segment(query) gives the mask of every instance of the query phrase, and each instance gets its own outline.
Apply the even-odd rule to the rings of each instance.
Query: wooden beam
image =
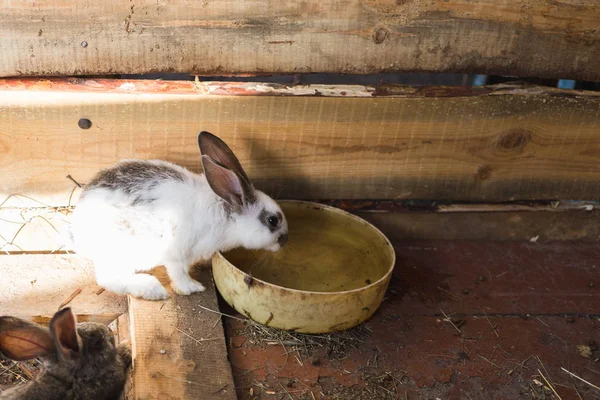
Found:
[[[437,88],[328,86],[290,87],[281,85],[91,80],[0,81],[0,146],[3,154],[0,163],[4,178],[0,184],[2,199],[16,192],[30,197],[14,196],[1,207],[62,206],[76,203],[75,183],[65,177],[69,175],[84,184],[100,169],[124,158],[162,158],[200,172],[196,135],[201,130],[209,130],[224,139],[234,150],[257,187],[282,198],[325,199],[442,199],[492,202],[523,199],[587,199],[600,197],[600,169],[597,149],[600,145],[600,93],[511,85],[477,88]],[[82,117],[92,122],[88,130],[77,126]]]
[[[189,296],[179,296],[170,291],[172,297],[165,301],[147,301],[129,297],[129,313],[134,365],[132,385],[128,399],[133,400],[159,399],[164,400],[174,399],[235,400],[235,387],[227,355],[227,350],[221,316],[205,309],[218,311],[216,291],[209,268],[193,269],[191,274],[208,288],[202,293]],[[164,284],[169,284],[163,267],[155,273]]]
[[[17,316],[43,324],[48,324],[51,318],[61,305],[70,299],[69,305],[77,315],[79,321],[95,321],[107,324],[116,319],[127,309],[127,302],[125,297],[116,295],[107,291],[102,291],[95,281],[91,264],[74,255],[22,254],[24,255],[0,255],[0,276],[2,277],[0,295],[0,314]]]
[[[352,212],[379,213],[388,213],[397,212],[401,213],[414,212],[458,213],[462,212],[471,213],[478,213],[497,212],[501,213],[525,211],[534,212],[590,211],[600,208],[600,201],[595,200],[577,201],[527,201],[500,203],[467,203],[432,200],[321,200],[317,202]]]
[[[482,240],[505,241],[530,241],[539,243],[557,241],[576,241],[595,242],[600,241],[600,211],[531,212],[525,211],[514,211],[510,212],[464,212],[448,213],[417,212],[401,213],[379,213],[357,212],[356,214],[378,227],[388,238],[398,240],[462,240],[477,241]]]
[[[543,205],[539,206],[523,204],[505,204],[439,205],[429,209],[420,205],[413,208],[390,201],[325,201],[336,207],[352,212],[369,221],[389,235],[398,235],[407,239],[516,240],[528,240],[539,235],[539,241],[565,241],[569,240],[592,241],[600,241],[600,209],[591,202],[581,203],[578,207],[574,204],[559,205],[555,208]],[[15,253],[23,251],[30,252],[52,252],[58,249],[73,250],[63,241],[64,233],[68,228],[68,217],[47,217],[47,221],[42,219],[36,219],[21,229],[18,235],[14,234],[21,226],[8,223],[2,221],[3,213],[0,208],[0,251]],[[15,238],[10,243],[1,238]],[[33,210],[21,209],[24,214]],[[588,207],[596,207],[587,212]]]
[[[141,0],[134,3],[115,0],[100,2],[85,0],[73,7],[62,1],[48,1],[36,7],[25,7],[19,3],[7,2],[0,17],[0,76],[37,75],[97,75],[129,73],[175,72],[213,75],[243,73],[365,73],[416,71],[474,72],[505,75],[600,80],[600,32],[598,26],[600,11],[595,0],[585,0],[576,2],[461,0],[433,1],[427,2],[400,0],[345,0],[333,2],[256,0],[248,2],[222,1],[198,2]]]

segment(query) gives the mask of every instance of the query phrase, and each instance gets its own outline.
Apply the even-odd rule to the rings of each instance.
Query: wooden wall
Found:
[[[136,74],[156,72],[175,72],[211,75],[245,73],[310,73],[314,72],[359,73],[423,71],[498,74],[502,75],[600,80],[600,29],[600,9],[596,0],[560,1],[534,0],[338,0],[332,1],[298,0],[207,0],[190,2],[158,0],[122,1],[118,0],[69,2],[62,0],[35,2],[19,1],[4,2],[0,16],[0,76],[37,76],[123,74]]]
[[[0,81],[0,167],[4,175],[0,183],[0,199],[19,192],[47,205],[62,206],[75,203],[76,197],[69,200],[74,185],[67,175],[85,184],[97,170],[124,158],[162,158],[201,172],[196,139],[197,132],[205,129],[223,138],[234,150],[257,187],[283,198],[310,199],[442,199],[491,202],[524,199],[592,199],[600,196],[600,93],[567,91],[538,87],[504,86],[480,88],[438,88],[298,87],[252,84],[195,84],[191,82],[109,81],[98,80],[12,81]],[[77,125],[81,117],[91,120],[91,128],[83,129]],[[22,206],[15,198],[5,205]]]

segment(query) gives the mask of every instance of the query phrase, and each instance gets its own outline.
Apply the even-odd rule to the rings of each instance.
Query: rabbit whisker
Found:
[[[281,195],[283,191],[283,186],[281,185],[277,185],[275,188],[275,193],[273,197],[274,200],[278,200]]]
[[[262,266],[264,262],[267,258],[270,255],[266,252],[263,252],[251,265],[248,269],[249,273],[251,274],[254,268]]]

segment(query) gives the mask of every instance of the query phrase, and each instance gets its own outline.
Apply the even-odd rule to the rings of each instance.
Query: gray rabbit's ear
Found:
[[[225,167],[233,171],[248,183],[251,183],[247,175],[243,169],[240,162],[233,152],[225,142],[216,136],[206,131],[203,131],[198,134],[198,145],[202,156],[203,155],[207,155],[215,161]]]
[[[0,317],[0,352],[10,359],[17,361],[23,361],[46,356],[54,352],[56,347],[48,329],[21,319],[7,316],[5,317]]]
[[[82,348],[81,339],[77,333],[76,324],[77,326],[76,318],[70,308],[64,308],[54,315],[50,323],[50,331],[55,343],[56,349],[63,359],[68,360],[73,360],[80,357]]]

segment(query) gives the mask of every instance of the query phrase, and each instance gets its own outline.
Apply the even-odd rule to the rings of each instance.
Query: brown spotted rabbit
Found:
[[[51,320],[49,329],[21,319],[8,316],[0,317],[0,353],[12,360],[21,361],[39,358],[43,361],[43,367],[36,379],[24,385],[11,388],[0,393],[0,400],[118,400],[123,390],[127,370],[131,363],[131,353],[126,345],[115,346],[114,336],[106,326],[100,323],[88,322],[77,323],[76,318],[70,308],[64,308],[55,314]]]

